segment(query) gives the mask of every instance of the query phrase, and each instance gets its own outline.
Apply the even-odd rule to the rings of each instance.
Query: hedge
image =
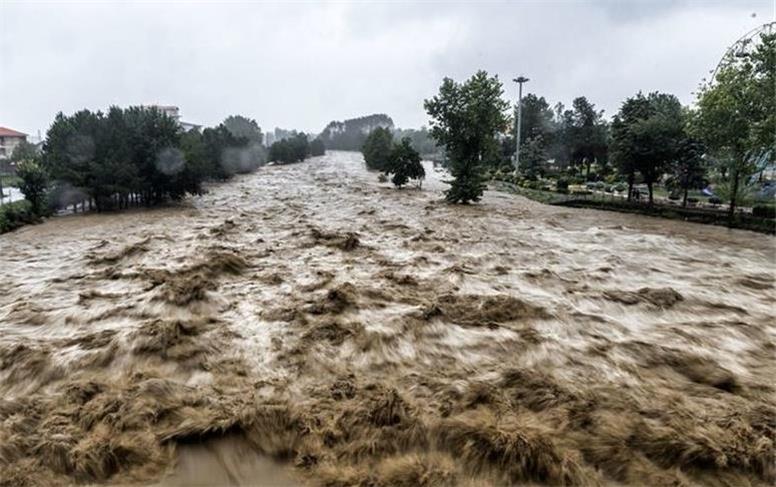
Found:
[[[32,210],[31,204],[26,200],[13,202],[0,205],[0,234],[12,231],[24,225],[38,222],[39,218]]]

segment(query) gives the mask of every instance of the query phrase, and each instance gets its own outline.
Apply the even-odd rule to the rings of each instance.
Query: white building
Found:
[[[183,131],[187,131],[195,129],[198,130],[202,127],[200,125],[187,122],[181,120],[180,115],[180,110],[178,106],[152,104],[154,105],[143,105],[147,108],[152,108],[156,109],[162,113],[175,120],[179,125]]]
[[[17,146],[22,142],[27,140],[27,134],[22,133],[15,130],[0,126],[0,159],[6,159],[10,157]]]

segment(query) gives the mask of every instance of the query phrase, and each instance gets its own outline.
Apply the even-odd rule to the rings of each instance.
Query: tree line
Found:
[[[169,200],[177,200],[188,194],[202,194],[204,181],[225,180],[236,174],[252,172],[267,161],[268,152],[263,143],[263,135],[256,121],[236,114],[214,127],[183,131],[177,121],[153,107],[136,106],[127,108],[111,107],[107,112],[82,110],[70,115],[58,113],[49,129],[41,152],[27,150],[26,145],[14,156],[21,189],[35,214],[42,215],[63,207],[73,206],[74,211],[92,209],[99,211],[121,209],[133,206],[150,206]],[[321,155],[325,150],[321,141],[308,142],[303,134],[284,144],[293,147],[292,160],[302,160],[310,155]]]
[[[542,97],[529,93],[522,101],[520,177],[542,178],[549,172],[572,171],[590,182],[611,176],[627,181],[629,200],[636,182],[647,185],[650,205],[653,200],[653,186],[660,182],[682,193],[686,203],[688,190],[699,188],[713,179],[730,204],[731,218],[742,195],[741,187],[753,172],[776,156],[776,98],[773,93],[776,52],[776,35],[763,35],[754,52],[729,59],[713,82],[700,87],[696,107],[684,107],[674,95],[663,93],[638,93],[626,100],[611,121],[585,97],[575,98],[569,110],[559,103],[553,107]],[[445,151],[453,178],[446,194],[448,201],[465,203],[479,200],[485,186],[485,172],[491,169],[511,170],[515,151],[515,119],[510,112],[511,105],[503,99],[503,85],[498,78],[481,70],[463,83],[444,78],[437,94],[423,103],[431,120],[429,134]]]
[[[275,142],[270,146],[269,153],[269,160],[276,163],[287,164],[302,161],[308,157],[321,156],[325,154],[326,148],[323,141],[318,137],[311,141],[307,135],[303,133],[292,133],[287,137]]]
[[[387,114],[374,114],[341,121],[331,121],[321,132],[320,137],[323,141],[328,149],[337,150],[348,150],[355,151],[360,150],[364,143],[368,134],[377,128],[382,128],[393,129],[394,124],[392,119]]]

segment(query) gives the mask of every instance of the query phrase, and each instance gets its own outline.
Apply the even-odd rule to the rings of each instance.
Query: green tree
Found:
[[[392,181],[395,186],[400,188],[411,179],[417,180],[419,186],[425,177],[425,171],[422,165],[420,155],[413,147],[410,137],[404,137],[400,143],[395,143],[390,153],[388,166],[385,171],[388,174],[393,174]]]
[[[525,143],[521,143],[521,152],[520,171],[528,178],[534,180],[544,175],[545,168],[545,164],[547,160],[547,154],[542,137],[541,135],[529,138]]]
[[[702,86],[698,93],[697,109],[693,114],[691,130],[705,144],[716,160],[719,173],[727,180],[724,185],[729,195],[729,219],[733,221],[736,206],[741,202],[740,186],[756,168],[755,162],[769,152],[772,160],[776,149],[776,97],[773,90],[776,85],[776,34],[763,34],[754,52],[736,54],[728,58],[712,83]]]
[[[316,137],[310,144],[310,156],[321,156],[325,155],[326,150],[325,145],[323,141],[320,137]]]
[[[633,187],[638,169],[638,158],[642,157],[641,153],[636,150],[639,146],[634,128],[637,122],[648,117],[650,111],[648,101],[640,92],[637,96],[627,99],[613,119],[611,130],[611,157],[619,173],[626,179],[628,186],[628,201],[632,200]]]
[[[60,188],[66,187],[84,195],[83,198],[96,205],[98,210],[127,207],[131,204],[155,204],[169,198],[179,198],[188,192],[198,192],[204,173],[188,165],[185,156],[179,147],[181,134],[177,122],[156,109],[145,107],[130,107],[126,109],[111,107],[106,114],[84,110],[69,116],[58,114],[49,130],[41,159],[43,165]]]
[[[362,152],[367,168],[371,170],[386,171],[390,164],[390,158],[393,147],[393,137],[391,132],[388,128],[378,127],[370,132],[365,141],[362,148]]]
[[[222,124],[217,125],[219,126],[204,129],[202,133],[202,139],[206,150],[209,169],[209,176],[212,178],[222,180],[228,179],[238,172],[238,160],[232,156],[234,149],[242,148],[247,146],[248,142],[246,138],[236,136]]]
[[[552,110],[544,97],[538,97],[534,94],[530,93],[522,98],[521,115],[521,143],[526,142],[532,139],[541,138],[543,149],[550,143],[552,135],[555,129]],[[521,146],[521,156],[523,149]]]
[[[706,172],[706,168],[703,157],[705,150],[705,146],[695,139],[685,135],[678,143],[674,161],[670,168],[671,176],[667,183],[668,186],[682,191],[682,206],[686,207],[689,190],[698,188],[703,185]]]
[[[394,139],[401,140],[405,137],[410,137],[414,149],[418,151],[422,155],[426,155],[430,156],[434,155],[438,155],[441,151],[434,140],[430,135],[426,127],[422,127],[419,129],[393,129],[393,135]]]
[[[270,147],[269,156],[270,160],[279,163],[286,164],[303,161],[310,153],[310,144],[306,134],[302,133],[295,133],[289,137],[276,142]]]
[[[573,99],[572,110],[568,110],[563,113],[562,125],[563,129],[562,139],[565,146],[565,156],[572,166],[586,169],[585,174],[587,179],[591,179],[591,166],[595,163],[602,165],[607,163],[609,141],[608,126],[603,117],[603,111],[595,110],[595,105],[591,103],[584,96]]]
[[[44,204],[48,187],[48,176],[46,172],[35,159],[25,159],[17,165],[17,174],[21,181],[19,189],[30,203],[33,211],[37,215],[41,215],[45,206]]]
[[[222,122],[225,128],[236,138],[244,138],[251,144],[263,144],[263,135],[261,129],[255,120],[239,115],[233,115],[228,117]]]
[[[34,144],[30,143],[24,140],[18,144],[11,155],[10,160],[15,163],[18,163],[25,160],[32,160],[36,159],[39,154],[38,147]]]
[[[328,124],[321,133],[319,137],[323,140],[327,148],[334,150],[361,150],[369,133],[379,127],[391,131],[394,126],[393,121],[387,114],[373,114],[342,121],[333,121]]]
[[[448,183],[452,185],[446,192],[447,201],[465,203],[480,200],[485,187],[484,177],[482,173],[483,164],[495,162],[499,157],[499,145],[497,136],[505,131],[509,121],[505,113],[510,105],[502,99],[503,87],[497,76],[491,77],[484,71],[480,71],[466,81],[459,84],[449,78],[444,79],[437,95],[424,101],[424,107],[431,118],[430,133],[440,146],[444,147],[450,162],[449,167],[454,179]]]
[[[612,124],[612,153],[619,171],[628,180],[630,198],[636,172],[640,174],[647,185],[649,193],[649,203],[653,204],[653,189],[655,184],[679,157],[680,145],[685,138],[683,109],[676,96],[659,93],[651,93],[647,96],[639,93],[624,103]]]

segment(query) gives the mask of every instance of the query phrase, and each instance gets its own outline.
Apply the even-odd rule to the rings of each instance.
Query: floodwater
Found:
[[[0,486],[88,483],[183,485],[503,485],[507,484],[768,485],[776,481],[775,240],[766,235],[632,215],[546,206],[507,194],[488,191],[480,205],[450,206],[442,201],[444,175],[427,166],[429,177],[422,189],[396,190],[365,171],[359,154],[335,152],[297,165],[270,167],[211,188],[208,194],[165,209],[60,217],[0,237]]]

